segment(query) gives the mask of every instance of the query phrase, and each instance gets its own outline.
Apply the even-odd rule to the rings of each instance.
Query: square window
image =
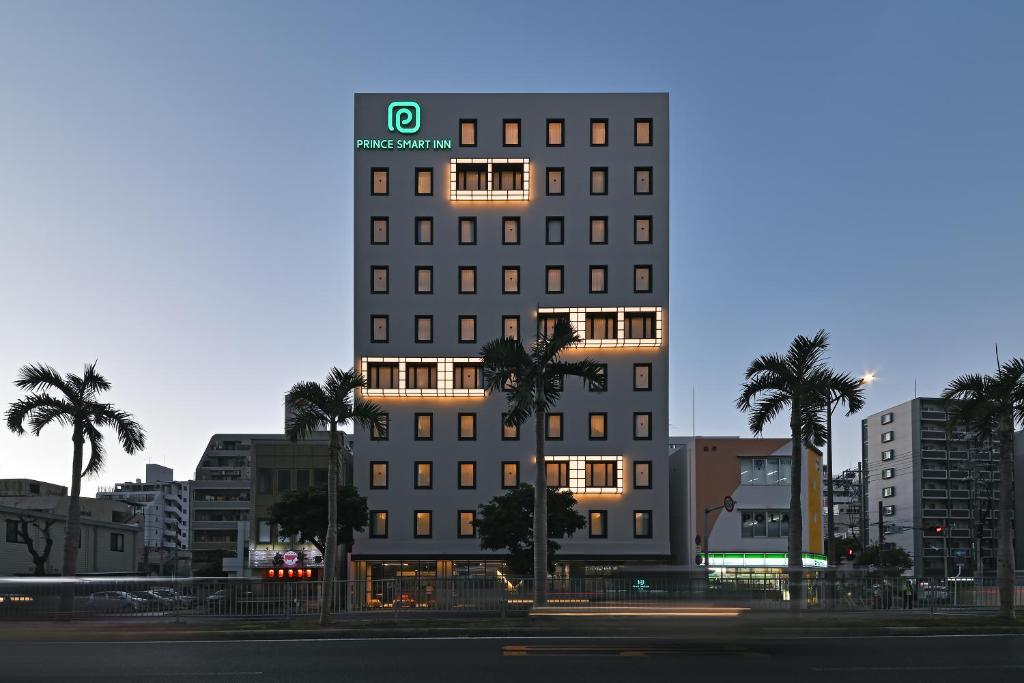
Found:
[[[545,475],[546,485],[550,488],[568,488],[569,484],[569,465],[568,461],[549,461],[545,461]]]
[[[453,366],[453,385],[455,389],[478,389],[482,388],[481,377],[481,365],[474,363],[455,363]]]
[[[652,488],[652,463],[649,461],[636,461],[633,466],[633,486],[637,489],[648,489]]]
[[[503,122],[503,146],[508,147],[516,147],[520,146],[521,121],[518,119],[505,119]]]
[[[417,266],[415,269],[415,294],[433,294],[433,266]]]
[[[624,320],[625,326],[625,337],[628,339],[651,339],[656,338],[656,317],[654,313],[627,313]]]
[[[596,413],[589,413],[589,439],[594,440],[607,440],[607,413],[600,412]]]
[[[653,171],[651,167],[636,167],[634,170],[634,194],[639,195],[648,195],[652,194],[652,179]]]
[[[519,340],[519,315],[502,316],[502,334],[503,338],[511,338],[509,339]]]
[[[607,293],[607,266],[590,266],[590,293]],[[613,330],[610,338],[614,338],[615,334],[613,325]]]
[[[476,341],[476,316],[470,315],[459,316],[459,343],[470,343]]]
[[[604,340],[615,339],[617,335],[616,313],[587,313],[585,321],[586,326],[585,335],[586,339]]]
[[[891,449],[882,451],[881,456],[881,461],[889,461],[894,459],[894,449]]]
[[[652,290],[652,266],[648,265],[638,265],[634,267],[634,293],[650,293]]]
[[[433,174],[431,168],[417,168],[415,172],[416,183],[415,188],[415,196],[429,196],[433,194]]]
[[[371,194],[376,196],[389,195],[389,170],[386,168],[379,167],[371,169]]]
[[[542,314],[538,316],[539,322],[539,330],[540,334],[546,337],[552,337],[556,326],[562,321],[566,324],[570,324],[569,318],[568,314],[558,313],[553,314]]]
[[[476,487],[476,463],[472,461],[463,461],[458,463],[458,488],[463,489],[472,489]]]
[[[502,488],[506,489],[518,487],[520,482],[519,475],[519,463],[514,461],[507,461],[502,463]]]
[[[648,412],[638,412],[634,414],[633,438],[636,440],[652,440],[651,424],[652,420],[652,413]]]
[[[371,236],[370,243],[376,245],[385,245],[389,243],[389,219],[386,217],[373,217],[371,220]]]
[[[477,121],[474,119],[460,119],[459,126],[459,145],[465,147],[475,147],[477,144]]]
[[[650,391],[652,388],[651,382],[652,372],[652,365],[649,363],[636,363],[633,367],[633,389],[636,391]]]
[[[634,146],[651,146],[653,143],[653,121],[649,118],[636,118],[634,121]]]
[[[591,146],[608,146],[608,119],[591,119],[591,129],[590,142]]]
[[[634,512],[634,538],[652,538],[652,511],[648,510],[638,510]]]
[[[881,424],[886,425],[892,423],[894,420],[894,412],[889,412],[881,415]]]
[[[505,266],[502,270],[503,275],[502,294],[518,294],[520,291],[520,279],[519,281],[520,269],[518,266]]]
[[[432,512],[427,510],[418,510],[414,512],[414,538],[430,538],[432,535]]]
[[[458,513],[458,538],[476,538],[476,513],[472,510],[460,510]]]
[[[415,220],[415,244],[420,245],[428,245],[433,244],[433,220],[429,217],[417,217]]]
[[[552,217],[548,216],[546,220],[546,225],[545,242],[549,245],[559,245],[564,244],[564,218],[560,217]]]
[[[368,388],[375,389],[394,389],[398,388],[399,367],[397,363],[370,363],[368,370],[369,370],[367,380]]]
[[[458,413],[458,440],[476,440],[476,413]]]
[[[608,231],[607,229],[608,221],[607,217],[599,216],[590,217],[590,243],[601,245],[608,243]]]
[[[598,364],[598,369],[600,378],[599,380],[588,384],[588,391],[595,392],[603,392],[607,391],[608,385],[608,368],[607,364]]]
[[[371,318],[371,343],[387,343],[389,340],[389,319],[387,315],[373,315]]]
[[[459,294],[476,294],[476,266],[464,266],[459,268]]]
[[[384,461],[375,461],[370,463],[370,489],[384,489],[388,488],[388,462]]]
[[[608,169],[605,167],[592,167],[590,170],[590,195],[604,195],[608,194]]]
[[[888,443],[894,440],[894,431],[889,431],[882,434],[881,439],[882,443]]]
[[[545,416],[545,439],[550,440],[563,440],[563,415],[560,413],[547,413]]]
[[[437,389],[437,363],[407,363],[406,368],[406,379],[407,387],[411,389]]]
[[[384,441],[388,440],[389,424],[389,415],[385,412],[382,416],[381,425],[379,429],[377,425],[372,425],[370,431],[370,441]]]
[[[651,244],[653,240],[651,227],[653,219],[649,216],[634,216],[634,244]]]
[[[370,523],[369,536],[372,538],[387,538],[388,534],[388,512],[384,510],[371,510],[369,513]]]
[[[564,195],[564,168],[548,168],[546,171],[546,194],[556,196]]]
[[[502,440],[519,440],[519,425],[514,424],[510,425],[506,422],[508,415],[507,413],[502,413],[501,420],[501,430]]]
[[[414,418],[415,424],[415,440],[431,440],[433,435],[433,417],[432,413],[416,413]]]
[[[895,495],[895,487],[884,487],[882,490],[882,494],[883,498],[892,497]]]
[[[417,315],[415,318],[415,326],[416,330],[415,339],[415,343],[429,343],[433,341],[433,317],[428,315]]]
[[[427,489],[432,488],[432,462],[428,461],[418,461],[414,463],[414,488],[419,489]]]
[[[883,514],[886,516],[894,516],[896,512],[896,505],[887,505],[883,507]]]
[[[389,266],[371,266],[371,293],[376,294],[387,294],[389,291]]]
[[[110,533],[110,550],[116,552],[124,552],[124,534],[118,533]]]
[[[607,538],[607,511],[601,510],[590,510],[588,516],[589,538]]]
[[[587,487],[602,488],[617,487],[617,478],[616,463],[613,461],[589,461],[585,463],[585,484]]]
[[[548,266],[546,269],[546,292],[549,294],[559,294],[564,292],[564,266]]]
[[[456,186],[458,191],[481,191],[488,190],[488,163],[458,163],[456,166]]]
[[[477,233],[476,229],[477,225],[475,217],[461,217],[459,220],[459,245],[473,245],[477,243]]]
[[[895,477],[895,468],[886,468],[882,470],[882,479],[890,479]]]
[[[564,128],[565,124],[564,119],[547,119],[547,131],[546,144],[550,147],[559,147],[564,146]]]
[[[518,245],[520,242],[520,219],[517,217],[506,217],[502,219],[503,228],[502,237],[503,244],[508,245]]]
[[[491,178],[492,190],[507,191],[522,191],[524,188],[524,165],[521,163],[503,164],[493,163]]]

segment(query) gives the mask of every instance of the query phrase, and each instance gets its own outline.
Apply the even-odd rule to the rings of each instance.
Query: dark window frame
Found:
[[[414,415],[413,425],[414,429],[414,441],[433,441],[434,424],[432,412],[416,412]],[[425,436],[419,436],[419,417],[429,417],[429,433]]]
[[[565,294],[565,269],[564,265],[545,265],[545,294]],[[549,277],[552,270],[557,270],[559,273],[559,288],[556,290],[551,290]]]
[[[545,122],[545,137],[546,147],[565,147],[565,142],[566,126],[564,118],[548,118]],[[554,123],[560,124],[561,138],[561,142],[552,144],[550,136],[550,125]]]
[[[472,246],[478,244],[478,222],[476,216],[459,216],[457,219],[457,230],[458,228],[457,242],[459,246]],[[463,241],[462,227],[464,221],[470,222],[471,230],[471,241]]]
[[[418,509],[413,511],[413,539],[429,539],[433,537],[433,511],[426,509]],[[426,514],[429,528],[427,533],[425,534],[420,533],[417,522],[420,514]]]
[[[370,168],[370,196],[390,196],[390,171],[389,167],[384,167],[376,166]],[[385,183],[386,187],[384,192],[374,192],[374,177],[377,172],[383,172],[385,175]]]
[[[654,141],[653,118],[649,117],[636,117],[634,120],[634,146],[641,147],[649,147],[654,145]],[[646,123],[648,127],[648,131],[649,139],[647,143],[641,143],[638,136],[639,126],[642,123]]]
[[[477,412],[459,412],[457,415],[457,441],[476,441],[477,439],[478,425]],[[469,436],[462,436],[462,418],[467,416],[472,416],[472,434]]]
[[[370,343],[375,344],[390,343],[390,324],[389,315],[385,314],[371,314],[370,319]],[[385,339],[375,339],[375,321],[378,319],[383,319],[385,328]]]
[[[503,216],[501,219],[502,245],[507,246],[521,245],[521,218],[518,216]],[[515,225],[515,241],[507,241],[506,237],[505,226],[507,221],[512,221]]]
[[[545,245],[564,245],[565,241],[565,220],[564,216],[545,216]],[[559,241],[551,241],[550,236],[549,227],[548,227],[551,222],[556,222],[559,226]]]
[[[369,462],[369,489],[384,490],[389,488],[390,478],[390,470],[389,461],[374,460]],[[377,465],[384,465],[384,485],[374,485],[374,467]]]
[[[653,412],[649,411],[638,411],[633,413],[633,440],[640,441],[648,441],[653,439]],[[646,416],[648,421],[648,434],[646,437],[637,435],[637,424],[636,419],[641,416]]]
[[[521,327],[520,329],[521,321],[519,315],[503,315],[501,321],[501,331],[500,329],[501,338],[510,338],[505,335],[505,325],[507,320],[515,320],[516,332],[515,340],[519,340],[521,336]]]
[[[499,472],[499,476],[502,489],[509,490],[517,488],[521,483],[521,470],[519,461],[502,461]],[[513,464],[515,472],[515,483],[512,485],[507,485],[505,478],[505,467]]]
[[[545,196],[565,196],[565,167],[545,167]],[[556,192],[551,192],[550,172],[556,172],[559,174],[560,182],[560,191]]]
[[[608,118],[590,118],[589,137],[589,143],[591,147],[607,147],[610,143],[610,127]],[[594,143],[594,125],[598,123],[603,123],[605,139],[603,143]]]
[[[426,344],[434,342],[434,324],[433,315],[414,315],[414,343],[419,344]],[[419,337],[419,325],[422,320],[429,320],[429,339],[421,340]]]
[[[390,245],[390,220],[389,216],[378,216],[370,216],[370,244],[375,246]],[[384,225],[384,237],[383,241],[376,241],[375,224],[379,221],[383,221]]]
[[[598,264],[596,265],[590,265],[589,269],[588,288],[591,294],[608,294],[608,266],[605,264]],[[594,288],[594,284],[593,279],[595,271],[603,271],[603,288],[599,290]]]
[[[508,413],[501,413],[500,428],[500,432],[502,441],[519,441],[521,437],[521,430],[519,425],[515,425],[515,436],[505,436],[505,429],[506,426],[505,421]]]
[[[385,412],[383,415],[385,425],[384,430],[381,434],[372,426],[369,430],[369,437],[370,441],[387,441],[388,439],[390,424],[390,414]]]
[[[649,215],[634,215],[634,222],[633,244],[654,244],[654,227],[653,216]],[[638,221],[642,220],[646,220],[648,223],[648,240],[644,241],[639,240],[638,235]]]
[[[434,292],[434,269],[432,265],[416,265],[414,268],[414,295],[432,295]],[[426,271],[429,275],[429,288],[425,291],[419,291],[419,276],[421,271]]]
[[[458,279],[457,285],[459,295],[476,295],[478,291],[477,270],[477,266],[467,266],[461,265],[457,267]],[[471,291],[463,291],[462,284],[462,277],[463,271],[471,271],[473,274],[473,286]]]
[[[390,293],[390,269],[389,265],[383,264],[370,264],[370,295],[386,295]],[[383,291],[377,290],[375,288],[375,275],[378,270],[384,270],[384,287]]]
[[[414,173],[414,196],[433,196],[434,192],[434,186],[433,181],[434,179],[432,167],[416,167]],[[430,187],[428,193],[421,193],[419,190],[419,177],[421,172],[425,172],[429,174]]]
[[[632,484],[634,489],[653,489],[653,461],[647,460],[633,461],[633,480]],[[647,466],[648,474],[647,478],[649,482],[645,485],[641,485],[637,483],[637,470],[639,466]]]
[[[477,119],[461,118],[458,124],[458,138],[460,147],[477,147],[479,136],[478,121]],[[473,128],[473,143],[465,143],[463,139],[462,132],[463,124],[467,123],[471,123]]]
[[[633,293],[638,294],[646,294],[653,293],[653,264],[634,264],[633,285]],[[647,289],[641,290],[637,288],[637,280],[638,270],[642,268],[646,268],[648,272],[647,274],[648,284]]]
[[[592,509],[588,511],[587,518],[588,538],[608,538],[608,509]],[[600,515],[602,522],[602,528],[601,533],[594,533],[592,526],[592,516],[595,514]]]
[[[563,441],[565,429],[564,414],[563,412],[548,412],[545,414],[544,435],[544,441]],[[559,436],[551,436],[551,422],[552,418],[558,418],[559,426]]]
[[[645,362],[641,363],[633,363],[633,391],[653,391],[653,364],[649,362]],[[641,367],[646,367],[647,371],[648,386],[646,388],[638,387],[637,382],[636,370]]]
[[[600,383],[588,383],[587,388],[589,392],[596,393],[602,393],[608,390],[608,363],[597,363],[597,365],[603,369],[602,376],[604,380]]]
[[[457,538],[476,538],[477,534],[476,523],[477,519],[476,510],[468,509],[461,509],[457,511],[456,519],[457,525]],[[472,533],[467,535],[462,533],[462,516],[466,514],[471,515],[473,520],[472,529]]]
[[[515,148],[522,147],[522,138],[523,130],[521,118],[504,118],[502,122],[501,137],[502,135],[502,148]],[[517,143],[508,143],[506,136],[506,126],[511,123],[516,124],[517,139]]]
[[[653,195],[653,186],[654,182],[653,173],[653,167],[649,166],[636,166],[634,169],[634,183],[633,194],[637,196],[648,196]],[[648,192],[639,192],[639,177],[641,172],[647,171],[649,177]]]
[[[602,216],[590,216],[589,223],[588,237],[590,245],[607,245],[609,242],[609,223],[608,216],[604,215]],[[594,236],[594,221],[603,221],[604,227],[604,237],[602,241],[595,241]]]
[[[462,460],[457,462],[456,474],[457,482],[457,488],[461,490],[471,490],[477,488],[477,462],[469,460]],[[468,486],[462,484],[462,465],[472,465],[472,483]]]
[[[459,315],[458,320],[457,335],[458,343],[476,343],[477,339],[477,315]],[[463,338],[463,329],[462,325],[464,320],[471,320],[473,324],[473,331],[472,338],[468,339]]]
[[[429,490],[433,489],[434,478],[433,475],[433,461],[429,460],[418,460],[413,462],[413,478],[414,490]],[[419,483],[419,465],[427,465],[429,474],[429,482],[426,486]]]
[[[503,295],[517,295],[521,293],[521,268],[517,265],[503,265],[501,269],[501,275],[502,279],[501,286],[501,291]],[[505,277],[508,270],[515,271],[516,275],[515,282],[516,286],[514,291],[506,290],[506,282]]]
[[[594,411],[588,413],[588,441],[608,441],[608,413],[604,411]],[[597,416],[603,417],[604,435],[602,436],[594,436],[592,420]]]
[[[429,245],[433,245],[434,241],[434,220],[432,216],[416,216],[414,219],[414,244],[422,246]],[[420,223],[425,221],[429,223],[430,229],[430,239],[427,241],[421,241],[420,236]]]
[[[381,509],[369,510],[369,515],[368,532],[369,538],[388,538],[389,528],[389,511]],[[375,532],[374,521],[379,513],[383,513],[383,522],[384,526],[382,532]]]
[[[589,180],[589,195],[594,196],[604,196],[608,195],[610,182],[610,175],[609,168],[605,166],[590,166]],[[604,192],[594,190],[594,172],[603,172],[604,176]]]
[[[125,534],[117,532],[110,532],[110,552],[125,552]]]
[[[640,539],[648,539],[653,538],[653,510],[648,509],[633,510],[633,537]],[[646,514],[647,520],[647,534],[641,534],[637,532],[637,514]]]

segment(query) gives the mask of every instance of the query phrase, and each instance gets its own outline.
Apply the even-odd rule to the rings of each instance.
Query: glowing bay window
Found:
[[[541,333],[549,335],[553,332],[555,322],[560,318],[567,318],[574,331],[582,338],[576,348],[661,347],[663,337],[663,309],[659,307],[589,307],[585,308],[537,308]]]
[[[545,459],[548,486],[571,490],[575,494],[623,494],[622,457],[618,455],[590,456],[574,455],[547,455]],[[565,486],[566,474],[569,479]]]
[[[518,158],[486,158],[482,159],[450,159],[450,197],[451,201],[478,200],[519,201],[529,200],[530,184],[530,165],[528,159]]]
[[[360,361],[361,370],[367,379],[367,386],[360,391],[363,396],[373,397],[484,397],[480,368],[481,359],[475,358],[363,357]]]

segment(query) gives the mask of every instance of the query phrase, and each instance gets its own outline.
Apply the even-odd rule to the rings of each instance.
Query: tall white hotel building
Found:
[[[505,395],[485,396],[480,384],[480,345],[503,334],[529,342],[559,316],[567,317],[584,341],[569,357],[589,357],[606,366],[606,389],[592,390],[572,378],[546,426],[549,484],[573,490],[588,526],[561,543],[559,572],[573,577],[606,573],[626,564],[666,562],[670,557],[668,456],[669,124],[668,94],[359,94],[355,96],[354,264],[356,364],[370,384],[361,394],[383,406],[390,417],[386,435],[355,430],[355,484],[368,499],[372,522],[353,547],[354,576],[368,578],[417,577],[426,584],[445,576],[495,574],[501,555],[481,550],[472,525],[478,506],[518,484],[534,480],[534,434],[531,420],[518,432],[502,427]]]

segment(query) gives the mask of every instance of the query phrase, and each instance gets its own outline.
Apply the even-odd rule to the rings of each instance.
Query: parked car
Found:
[[[191,608],[196,600],[191,596],[180,593],[173,588],[165,587],[160,588],[153,588],[150,592],[168,602],[171,608],[178,608],[180,609]]]
[[[144,591],[134,591],[130,594],[141,601],[143,610],[148,611],[163,611],[175,608],[174,601],[163,597],[150,590]]]
[[[89,594],[86,605],[87,609],[108,612],[137,612],[145,609],[143,600],[125,591],[103,591]]]

